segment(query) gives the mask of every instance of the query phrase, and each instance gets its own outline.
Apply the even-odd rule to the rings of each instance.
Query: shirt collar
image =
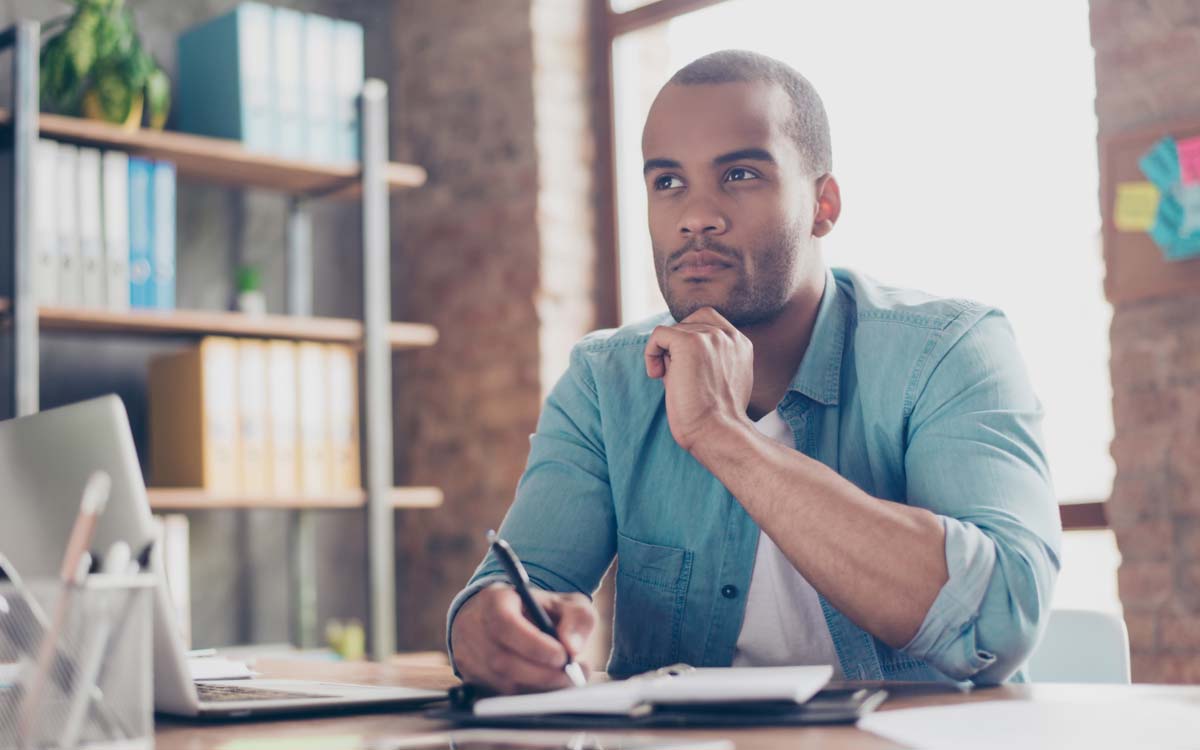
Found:
[[[845,342],[847,319],[847,302],[835,279],[831,269],[827,268],[824,290],[810,341],[801,363],[789,386],[789,391],[796,391],[824,405],[837,405],[839,400],[841,363]]]

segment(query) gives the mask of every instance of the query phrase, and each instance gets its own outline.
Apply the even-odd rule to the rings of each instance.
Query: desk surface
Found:
[[[187,723],[159,719],[156,731],[157,750],[196,750],[225,747],[264,750],[290,748],[344,750],[367,747],[373,742],[385,738],[450,730],[449,724],[425,719],[420,712],[349,714],[300,719],[223,723]],[[1200,708],[1200,686],[1120,685],[1041,685],[1009,685],[958,694],[924,695],[889,699],[880,710],[987,700],[1079,701],[1084,702],[1163,697],[1186,701]],[[737,750],[803,750],[807,748],[832,748],[836,750],[897,748],[901,746],[850,726],[828,727],[693,730],[686,733],[675,729],[661,734],[733,739]],[[255,666],[267,676],[312,679],[322,679],[387,685],[398,684],[439,689],[457,684],[448,667],[417,664],[328,663],[260,661]]]

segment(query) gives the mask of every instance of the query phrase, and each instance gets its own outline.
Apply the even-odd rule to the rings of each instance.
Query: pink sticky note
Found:
[[[1182,183],[1186,185],[1200,184],[1200,136],[1177,141],[1177,151],[1180,167]]]

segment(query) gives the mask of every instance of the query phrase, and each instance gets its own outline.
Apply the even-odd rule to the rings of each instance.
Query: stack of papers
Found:
[[[201,657],[187,659],[188,668],[193,681],[204,680],[248,679],[257,675],[244,662],[218,657]]]
[[[1100,748],[1155,748],[1159,750],[1200,747],[1200,709],[1197,705],[1167,700],[1136,699],[1118,702],[1096,702],[1092,703],[1006,700],[876,712],[859,719],[858,727],[904,745],[929,750],[958,750],[965,747],[980,749],[1041,748],[1094,750]]]

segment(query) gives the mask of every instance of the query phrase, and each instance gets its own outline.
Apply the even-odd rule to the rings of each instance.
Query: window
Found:
[[[1058,495],[1062,501],[1102,501],[1110,495],[1114,466],[1108,451],[1112,430],[1108,356],[1109,305],[1103,299],[1093,57],[1089,36],[1087,0],[1047,3],[1030,0],[985,4],[930,0],[831,3],[728,0],[657,25],[622,34],[613,40],[614,146],[621,317],[626,323],[665,309],[653,274],[641,172],[640,133],[650,101],[672,72],[696,57],[721,48],[750,48],[788,62],[809,78],[823,97],[831,122],[834,163],[845,203],[839,225],[823,243],[828,263],[853,267],[886,283],[995,304],[1008,314],[1046,414],[1043,428]],[[1110,531],[1069,536],[1066,557],[1075,566],[1114,571],[1081,600],[1078,589],[1069,597],[1072,605],[1115,609],[1116,548]],[[1064,571],[1062,590],[1074,578]]]

